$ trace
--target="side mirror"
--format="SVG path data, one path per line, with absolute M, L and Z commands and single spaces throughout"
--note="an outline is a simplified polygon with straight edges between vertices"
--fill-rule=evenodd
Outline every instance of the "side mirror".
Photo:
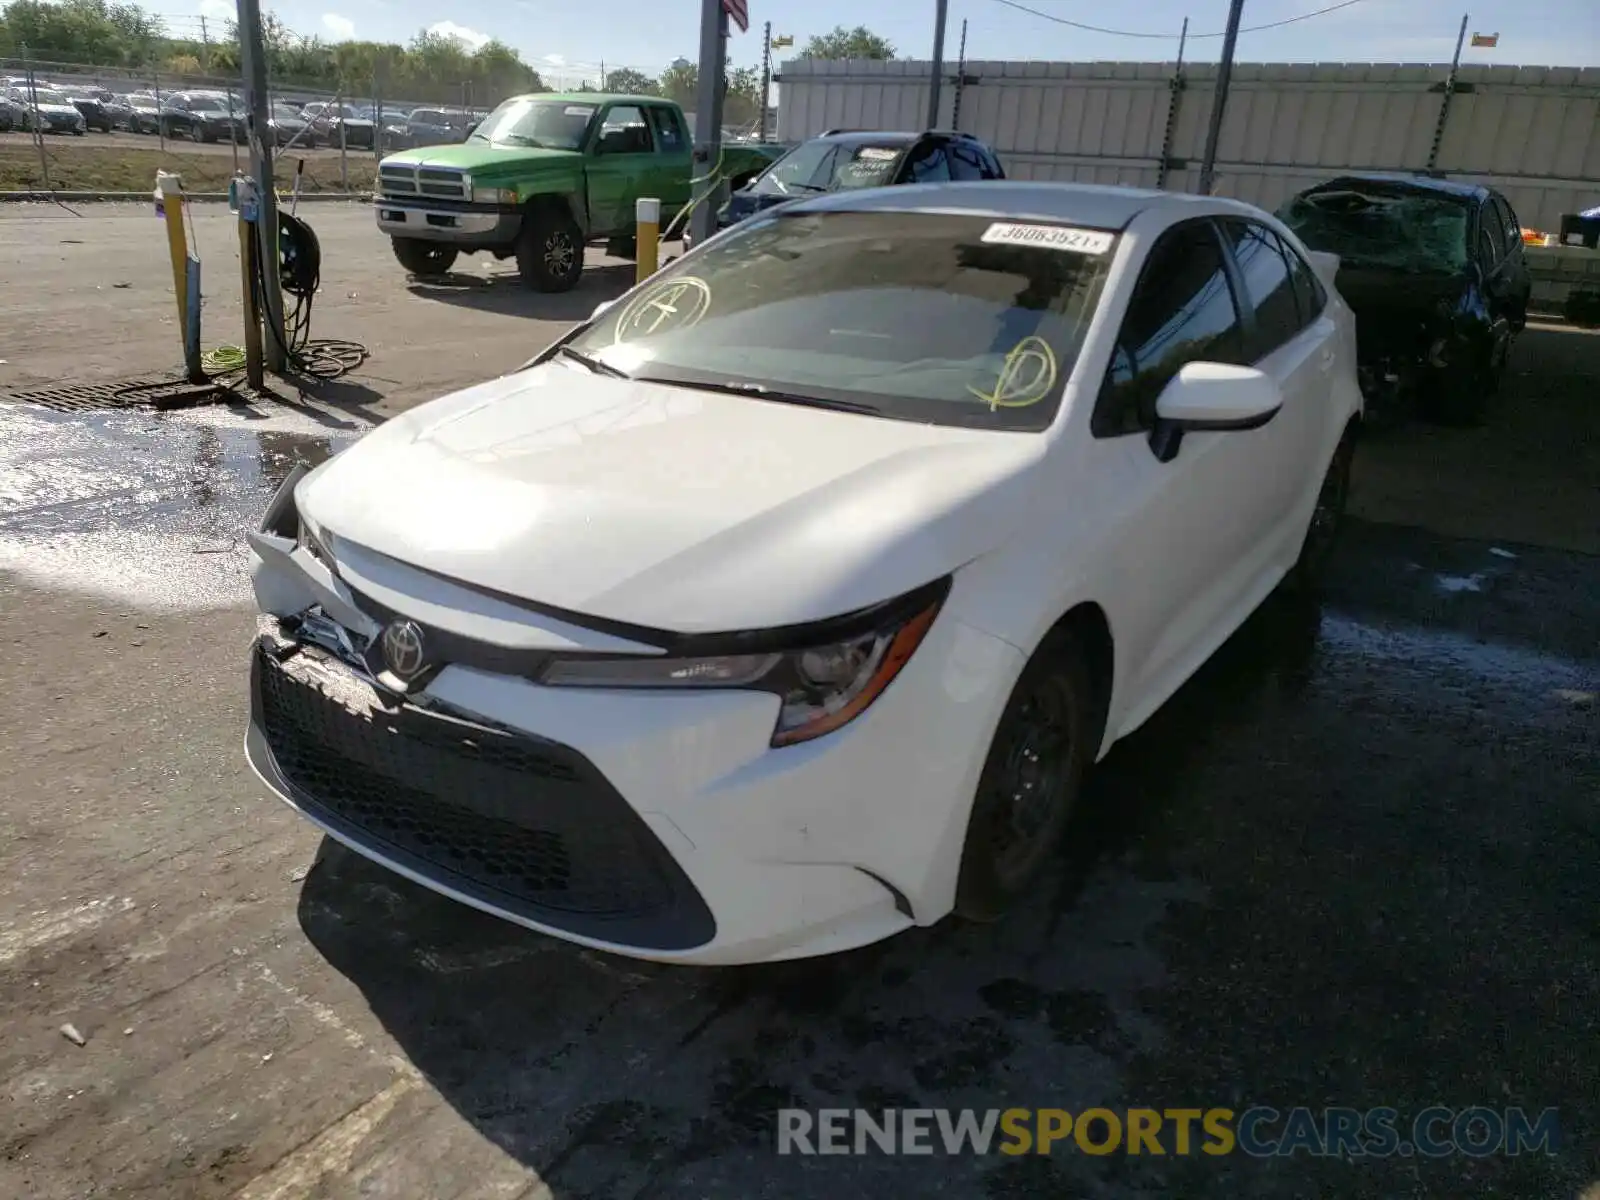
M 1254 368 L 1207 362 L 1190 362 L 1169 381 L 1157 400 L 1155 424 L 1150 435 L 1150 445 L 1159 462 L 1168 462 L 1175 458 L 1185 433 L 1192 431 L 1242 431 L 1260 428 L 1274 417 L 1283 404 L 1282 394 L 1273 378 Z

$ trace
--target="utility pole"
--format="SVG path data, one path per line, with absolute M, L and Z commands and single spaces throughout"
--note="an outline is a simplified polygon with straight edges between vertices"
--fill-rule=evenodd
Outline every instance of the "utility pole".
M 726 41 L 728 34 L 728 17 L 723 0 L 701 0 L 702 21 L 696 104 L 696 146 L 693 159 L 696 180 L 690 228 L 694 243 L 698 245 L 714 236 L 716 217 L 713 198 L 720 182 L 716 175 L 722 155 L 721 134 L 726 76 Z
M 287 336 L 283 316 L 277 199 L 274 182 L 269 118 L 267 68 L 259 0 L 238 0 L 238 23 L 245 91 L 251 172 L 257 186 L 259 208 L 256 234 L 260 257 L 260 283 L 263 296 L 263 318 L 268 328 L 264 344 L 266 370 L 282 376 L 287 366 Z
M 953 99 L 951 129 L 960 131 L 960 112 L 965 83 L 965 48 L 967 39 L 968 25 L 967 19 L 962 20 L 955 88 Z
M 199 19 L 202 37 L 202 46 L 201 63 L 203 72 L 209 75 L 210 67 L 210 49 L 207 18 L 202 14 Z
M 1457 89 L 1461 55 L 1465 41 L 1470 14 L 1463 14 L 1450 70 L 1444 85 L 1440 110 L 1428 157 L 1426 169 L 1430 172 L 1436 170 L 1443 137 L 1454 95 Z
M 1202 195 L 1210 194 L 1214 184 L 1215 166 L 1234 57 L 1244 0 L 1230 0 L 1230 4 L 1221 57 L 1217 73 L 1213 103 L 1199 180 L 1199 190 Z
M 763 40 L 762 79 L 759 100 L 760 109 L 758 123 L 758 140 L 765 143 L 767 128 L 767 112 L 771 73 L 772 28 L 770 20 L 764 23 Z
M 931 130 L 939 127 L 939 116 L 945 35 L 948 11 L 948 0 L 936 0 L 936 17 L 930 86 L 929 105 L 926 127 Z

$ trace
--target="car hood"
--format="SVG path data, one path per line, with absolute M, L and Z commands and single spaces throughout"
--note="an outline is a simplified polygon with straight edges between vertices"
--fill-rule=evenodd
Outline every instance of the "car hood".
M 1041 436 L 917 424 L 599 376 L 548 363 L 430 403 L 386 423 L 302 480 L 295 492 L 300 511 L 330 538 L 336 558 L 343 540 L 459 581 L 577 613 L 678 632 L 719 632 L 803 623 L 855 611 L 944 575 L 1006 540 L 1027 508 L 1045 446 Z
M 524 174 L 531 165 L 565 166 L 582 159 L 582 155 L 574 151 L 503 145 L 498 146 L 480 141 L 426 147 L 403 151 L 385 158 L 382 165 L 408 165 L 453 168 L 472 172 L 475 177 L 492 175 L 500 168 L 506 173 Z
M 35 105 L 38 111 L 46 114 L 69 115 L 81 115 L 74 105 L 64 103 L 41 101 Z

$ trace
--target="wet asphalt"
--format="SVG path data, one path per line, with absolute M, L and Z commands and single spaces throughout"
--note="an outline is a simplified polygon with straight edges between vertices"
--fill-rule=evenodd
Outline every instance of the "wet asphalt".
M 1155 718 L 1099 766 L 1064 851 L 1028 905 L 994 927 L 947 923 L 834 959 L 732 971 L 663 968 L 582 952 L 462 908 L 318 839 L 263 794 L 242 765 L 247 530 L 294 462 L 317 463 L 359 434 L 361 422 L 322 410 L 64 415 L 0 404 L 0 645 L 8 660 L 0 750 L 25 768 L 50 752 L 14 729 L 30 696 L 106 706 L 110 690 L 50 677 L 54 654 L 79 673 L 92 637 L 150 679 L 183 678 L 181 738 L 117 736 L 114 714 L 65 713 L 58 738 L 95 719 L 104 753 L 126 755 L 138 787 L 87 771 L 72 804 L 121 829 L 116 852 L 46 838 L 58 792 L 14 780 L 0 856 L 5 908 L 42 912 L 93 889 L 138 899 L 134 914 L 0 952 L 0 1008 L 15 1015 L 0 1071 L 16 1114 L 0 1131 L 0 1176 L 29 1195 L 231 1195 L 317 1140 L 265 1149 L 298 1101 L 260 1083 L 262 1030 L 293 1029 L 300 1095 L 330 1096 L 327 1129 L 399 1086 L 417 1106 L 355 1131 L 332 1167 L 249 1195 L 656 1197 L 1496 1197 L 1569 1200 L 1600 1174 L 1600 558 L 1522 544 L 1447 538 L 1403 526 L 1351 521 L 1319 604 L 1273 598 Z M 1561 1110 L 1556 1155 L 1373 1159 L 1190 1157 L 777 1157 L 773 1116 L 778 1107 L 1392 1107 L 1409 1116 L 1433 1104 Z M 92 1054 L 117 1054 L 98 1034 L 82 1054 L 54 1032 L 63 1015 L 104 1010 L 105 1038 L 166 995 L 179 995 L 206 1037 L 140 1047 L 148 1067 L 95 1082 Z M 139 876 L 135 848 L 185 826 L 184 870 Z M 207 1116 L 192 1078 L 179 1108 L 149 1107 L 170 1081 L 199 1070 L 231 1118 Z M 204 846 L 247 826 L 262 841 L 239 867 L 208 866 Z M 235 906 L 213 933 L 179 915 L 222 899 Z M 296 1003 L 264 1009 L 263 977 Z M 193 981 L 222 971 L 237 985 L 207 991 Z M 81 1092 L 39 1082 L 70 1069 Z M 195 953 L 195 963 L 162 967 L 160 954 Z M 205 1057 L 240 1039 L 237 1063 Z

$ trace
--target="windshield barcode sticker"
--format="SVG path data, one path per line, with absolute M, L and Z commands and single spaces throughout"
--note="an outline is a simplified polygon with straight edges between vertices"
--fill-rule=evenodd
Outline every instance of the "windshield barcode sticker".
M 564 109 L 564 116 L 583 117 L 590 117 L 595 110 L 591 107 L 569 106 Z
M 1114 235 L 1104 231 L 1047 225 L 994 223 L 984 232 L 980 241 L 990 244 L 1033 246 L 1089 255 L 1103 255 L 1114 242 Z

